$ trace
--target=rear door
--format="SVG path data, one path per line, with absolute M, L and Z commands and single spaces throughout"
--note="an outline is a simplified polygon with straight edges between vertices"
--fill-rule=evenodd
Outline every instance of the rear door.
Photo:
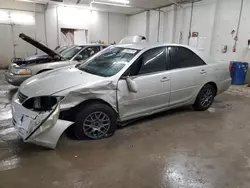
M 135 62 L 133 64 L 129 69 L 128 74 L 132 80 L 136 83 L 138 91 L 137 93 L 133 93 L 128 90 L 128 87 L 125 79 L 120 79 L 118 83 L 118 102 L 120 118 L 124 120 L 150 114 L 165 107 L 169 104 L 170 90 L 170 80 L 169 73 L 167 70 L 167 62 L 166 47 L 158 47 L 147 51 Z
M 203 60 L 197 55 L 189 49 L 184 47 L 176 46 L 168 46 L 168 51 L 170 58 L 170 67 L 169 67 L 171 75 L 170 74 L 171 80 L 171 86 L 170 105 L 176 105 L 184 103 L 187 103 L 193 99 L 194 95 L 196 95 L 197 91 L 204 83 L 206 79 L 207 70 L 207 66 Z

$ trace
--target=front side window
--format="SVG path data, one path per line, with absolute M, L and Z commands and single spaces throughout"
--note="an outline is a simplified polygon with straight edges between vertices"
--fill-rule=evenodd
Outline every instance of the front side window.
M 167 66 L 166 48 L 164 47 L 158 47 L 160 48 L 156 48 L 146 51 L 143 55 L 141 61 L 142 64 L 138 74 L 145 74 L 157 72 L 164 71 L 166 70 Z
M 188 49 L 184 47 L 171 46 L 173 47 L 168 47 L 168 51 L 170 56 L 171 61 L 170 65 L 170 69 L 174 69 L 192 67 L 205 65 L 204 61 L 197 55 L 195 53 Z
M 147 51 L 138 58 L 139 59 L 135 62 L 133 64 L 130 68 L 125 74 L 129 74 L 131 76 L 139 75 L 148 74 L 156 72 L 165 71 L 167 68 L 167 64 L 166 47 L 156 47 L 158 48 L 151 49 Z
M 69 60 L 73 58 L 79 51 L 80 53 L 80 49 L 81 51 L 83 47 L 79 46 L 75 46 L 71 48 L 62 52 L 60 55 L 66 59 Z
M 80 65 L 78 67 L 80 70 L 93 74 L 106 77 L 112 76 L 119 72 L 126 64 L 130 62 L 135 55 L 138 54 L 139 50 L 117 47 L 111 47 L 105 50 L 99 55 L 93 59 L 87 60 L 87 62 Z

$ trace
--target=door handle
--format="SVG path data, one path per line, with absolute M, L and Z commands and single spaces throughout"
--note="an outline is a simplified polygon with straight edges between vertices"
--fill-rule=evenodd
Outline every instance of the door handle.
M 206 70 L 202 69 L 200 72 L 200 74 L 206 74 L 208 72 Z
M 161 80 L 161 82 L 166 82 L 170 80 L 171 79 L 167 77 L 163 77 Z

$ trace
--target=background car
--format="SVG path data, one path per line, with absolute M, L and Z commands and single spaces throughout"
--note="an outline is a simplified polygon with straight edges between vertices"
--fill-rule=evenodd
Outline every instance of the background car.
M 42 44 L 35 40 L 23 34 L 20 34 L 20 37 L 27 42 L 33 45 L 42 51 L 46 53 L 46 55 L 34 56 L 24 59 L 16 58 L 11 64 L 5 74 L 6 81 L 13 85 L 18 86 L 24 81 L 34 75 L 57 68 L 70 65 L 79 63 L 79 61 L 85 60 L 100 51 L 108 46 L 103 44 L 96 44 L 76 45 L 67 47 L 63 47 L 59 48 L 55 51 Z

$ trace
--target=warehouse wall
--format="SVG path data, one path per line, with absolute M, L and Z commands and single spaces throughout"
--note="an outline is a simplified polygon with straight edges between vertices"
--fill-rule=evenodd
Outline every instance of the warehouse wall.
M 143 12 L 143 13 L 138 14 L 130 16 L 129 15 L 128 22 L 128 34 L 129 36 L 134 35 L 138 35 L 147 36 L 147 12 Z
M 52 7 L 48 6 L 45 15 L 45 19 L 46 39 L 46 43 L 49 47 L 54 49 L 55 48 L 58 46 L 59 42 L 58 20 L 57 17 L 57 9 L 56 7 Z
M 236 48 L 236 52 L 232 51 L 234 44 L 234 40 L 235 34 L 233 35 L 231 34 L 232 30 L 237 30 L 238 21 L 240 9 L 240 5 L 241 1 L 239 0 L 221 0 L 217 2 L 216 16 L 215 25 L 214 29 L 213 38 L 211 49 L 212 56 L 221 61 L 242 60 L 246 60 L 250 63 L 248 58 L 246 58 L 247 52 L 248 52 L 247 47 L 247 40 L 250 39 L 250 13 L 249 11 L 250 7 L 250 3 L 248 0 L 244 0 L 242 15 L 240 25 L 237 45 Z M 223 45 L 228 45 L 228 52 L 224 54 L 220 52 Z
M 128 30 L 127 32 L 128 24 L 128 16 L 121 14 L 109 13 L 109 42 L 114 42 L 114 40 L 117 44 L 123 37 L 128 35 Z
M 247 40 L 250 39 L 250 1 L 244 0 L 242 15 L 237 44 L 236 52 L 233 52 L 234 40 L 235 34 L 231 34 L 232 30 L 236 31 L 239 17 L 240 7 L 241 0 L 203 0 L 194 4 L 191 28 L 191 32 L 199 32 L 199 37 L 201 37 L 204 43 L 204 45 L 198 42 L 197 46 L 199 51 L 205 55 L 212 56 L 216 61 L 223 62 L 228 62 L 234 60 L 246 60 L 250 62 L 250 55 L 247 55 L 249 51 L 247 48 Z M 158 31 L 158 18 L 157 13 L 150 11 L 149 17 L 147 19 L 147 13 L 145 12 L 135 15 L 129 17 L 128 30 L 129 34 L 148 34 L 148 41 L 157 41 L 157 33 L 160 32 L 159 42 L 187 44 L 189 43 L 189 35 L 191 11 L 191 4 L 183 4 L 182 8 L 174 5 L 160 9 L 165 13 L 162 13 L 160 17 L 160 31 Z M 228 45 L 228 50 L 225 54 L 221 52 L 223 45 Z
M 192 19 L 191 26 L 191 33 L 194 32 L 198 32 L 199 37 L 198 38 L 197 49 L 203 53 L 205 55 L 210 55 L 211 44 L 214 27 L 215 16 L 216 8 L 216 0 L 203 0 L 203 1 L 195 3 L 194 3 Z M 188 4 L 183 6 L 183 8 L 178 7 L 176 11 L 176 23 L 174 40 L 173 41 L 174 43 L 189 44 L 189 39 L 188 41 L 190 25 L 191 9 L 191 4 Z M 200 39 L 204 40 L 204 45 L 199 46 L 199 41 Z
M 117 43 L 125 36 L 127 35 L 127 21 L 128 17 L 123 14 L 119 14 L 104 12 L 92 11 L 92 12 L 86 9 L 75 8 L 69 7 L 62 7 L 48 6 L 46 13 L 46 21 L 47 39 L 48 46 L 54 48 L 60 44 L 60 32 L 61 28 L 76 29 L 81 29 L 88 30 L 89 42 L 96 42 L 100 40 L 106 43 L 116 42 Z
M 45 23 L 44 18 L 45 7 L 42 5 L 38 5 L 30 3 L 17 2 L 12 0 L 1 0 L 0 7 L 0 33 L 1 37 L 0 48 L 0 68 L 6 68 L 14 56 L 20 56 L 18 55 L 24 56 L 33 54 L 40 51 L 18 38 L 19 33 L 22 32 L 30 34 L 31 36 L 44 43 L 46 42 L 45 31 Z
M 162 41 L 163 39 L 164 34 L 163 33 L 163 21 L 164 13 L 162 12 L 161 11 L 159 16 L 159 11 L 155 10 L 149 10 L 151 11 L 146 11 L 135 15 L 129 16 L 128 23 L 128 35 L 141 35 L 146 37 L 149 42 L 151 42 Z M 160 16 L 160 20 L 159 18 Z M 159 32 L 158 30 L 159 28 Z
M 124 14 L 119 14 L 104 12 L 90 11 L 86 9 L 58 6 L 60 7 L 39 5 L 38 4 L 21 2 L 10 0 L 1 0 L 0 7 L 0 32 L 1 36 L 0 51 L 0 68 L 6 68 L 13 57 L 23 57 L 35 54 L 36 53 L 40 53 L 40 51 L 18 38 L 18 33 L 23 32 L 43 43 L 47 44 L 50 48 L 54 48 L 60 45 L 60 32 L 61 28 L 76 29 L 84 29 L 88 31 L 89 42 L 95 42 L 101 40 L 107 43 L 115 42 L 118 43 L 127 33 L 128 16 Z M 30 24 L 25 23 L 25 19 L 23 20 L 20 19 L 20 23 L 13 23 L 13 20 L 8 20 L 8 15 L 16 12 L 26 16 L 30 16 L 34 18 L 34 23 Z M 3 15 L 7 17 L 3 19 Z
M 7 9 L 18 10 L 27 11 L 40 12 L 44 12 L 45 7 L 42 5 L 40 5 L 32 3 L 27 3 L 19 1 L 11 0 L 1 0 L 0 7 L 0 9 Z

